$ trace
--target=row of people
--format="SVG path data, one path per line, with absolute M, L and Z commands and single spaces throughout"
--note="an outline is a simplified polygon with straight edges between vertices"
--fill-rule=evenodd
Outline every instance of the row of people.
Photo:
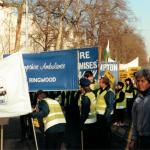
M 116 86 L 115 89 L 115 100 L 114 117 L 114 121 L 117 121 L 113 124 L 119 126 L 124 126 L 124 122 L 125 116 L 128 116 L 128 119 L 131 124 L 131 114 L 133 103 L 138 93 L 138 92 L 135 86 L 133 86 L 133 85 L 130 78 L 129 78 L 125 80 L 125 85 L 124 83 L 119 81 Z
M 65 132 L 65 144 L 68 149 L 79 149 L 83 144 L 84 149 L 88 149 L 109 148 L 111 140 L 111 130 L 110 125 L 111 127 L 112 116 L 114 109 L 114 105 L 116 102 L 116 108 L 120 108 L 124 105 L 125 106 L 124 98 L 119 99 L 120 95 L 123 95 L 120 97 L 125 97 L 125 91 L 123 87 L 123 83 L 119 82 L 118 87 L 116 94 L 116 99 L 114 92 L 110 87 L 110 82 L 108 78 L 102 77 L 99 81 L 99 85 L 93 83 L 93 79 L 92 76 L 90 81 L 89 78 L 89 74 L 80 80 L 80 85 L 81 87 L 79 91 L 70 91 L 62 93 L 63 97 L 69 101 L 64 105 L 65 102 L 61 100 L 61 102 L 59 101 L 65 108 L 65 116 L 64 116 L 59 104 L 56 100 L 49 99 L 43 91 L 37 93 L 37 97 L 41 102 L 37 102 L 38 109 L 33 113 L 33 117 L 38 119 L 40 125 L 40 129 L 46 138 L 46 144 L 47 148 L 59 148 L 63 138 L 62 138 Z M 118 111 L 120 118 L 124 113 Z M 131 93 L 126 87 L 126 92 Z M 80 133 L 82 129 L 83 137 Z M 48 127 L 45 130 L 44 127 L 46 126 Z M 147 78 L 143 75 L 146 80 L 147 82 Z M 53 97 L 58 100 L 58 97 Z M 132 96 L 128 94 L 129 98 Z M 58 96 L 61 94 L 55 94 Z M 100 87 L 97 89 L 98 85 Z M 96 87 L 96 90 L 93 89 Z M 47 120 L 44 122 L 42 121 Z M 56 107 L 56 109 L 53 108 Z M 148 82 L 149 84 L 149 79 Z
M 81 87 L 79 91 L 70 91 L 70 95 L 67 91 L 68 96 L 70 97 L 72 102 L 75 101 L 69 107 L 65 106 L 65 117 L 62 112 L 60 105 L 57 100 L 53 100 L 47 97 L 46 93 L 42 91 L 38 91 L 36 94 L 37 98 L 37 103 L 35 108 L 32 114 L 32 117 L 36 118 L 39 124 L 39 128 L 41 132 L 44 136 L 46 143 L 44 148 L 53 149 L 59 149 L 63 138 L 64 132 L 66 133 L 65 138 L 72 138 L 72 143 L 67 140 L 65 141 L 67 149 L 72 149 L 81 148 L 81 145 L 86 149 L 98 148 L 98 145 L 108 146 L 110 144 L 106 143 L 111 141 L 109 140 L 105 140 L 100 144 L 98 140 L 101 134 L 101 142 L 105 137 L 109 139 L 111 114 L 113 110 L 113 104 L 115 100 L 114 93 L 110 88 L 108 79 L 104 77 L 100 79 L 100 83 L 99 84 L 102 90 L 97 90 L 97 101 L 95 95 L 92 91 L 90 87 L 91 85 L 91 81 L 83 77 L 80 81 L 80 85 Z M 76 133 L 69 136 L 67 136 L 69 130 L 71 130 L 70 134 L 71 133 Z M 82 130 L 83 136 L 80 135 Z M 97 137 L 94 141 L 95 135 Z

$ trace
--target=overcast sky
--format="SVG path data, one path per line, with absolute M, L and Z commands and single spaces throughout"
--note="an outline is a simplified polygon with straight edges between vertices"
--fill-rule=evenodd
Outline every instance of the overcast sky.
M 146 46 L 146 49 L 150 57 L 150 0 L 127 0 L 128 4 L 128 5 L 134 14 L 137 18 L 137 22 L 136 27 L 137 31 L 143 36 Z

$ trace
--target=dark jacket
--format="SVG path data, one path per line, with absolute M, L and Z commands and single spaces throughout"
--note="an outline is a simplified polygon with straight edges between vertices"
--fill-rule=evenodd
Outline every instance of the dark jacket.
M 107 107 L 106 106 L 105 114 L 104 114 L 107 120 L 108 119 L 109 119 L 111 115 L 111 111 L 112 112 L 114 108 L 115 99 L 115 95 L 110 89 L 109 91 L 110 87 L 106 87 L 105 89 L 101 91 L 101 93 L 105 90 L 107 91 L 106 95 L 104 97 Z
M 119 98 L 114 101 L 117 103 L 122 102 L 123 101 L 125 97 L 125 93 L 121 90 L 122 91 L 117 91 L 121 93 L 119 93 Z
M 109 86 L 104 89 L 102 89 L 100 88 L 99 90 L 95 91 L 94 92 L 97 98 L 99 92 L 99 94 L 100 94 L 106 90 L 107 92 L 105 96 L 104 97 L 106 103 L 106 107 L 104 115 L 104 118 L 107 119 L 105 120 L 109 122 L 113 119 L 111 118 L 112 114 L 111 113 L 113 112 L 115 103 L 115 95 L 113 91 L 111 91 Z
M 150 89 L 147 90 L 139 94 L 138 95 L 134 102 L 132 110 L 133 125 L 132 126 L 132 139 L 136 140 L 138 137 L 139 136 L 150 136 Z
M 87 96 L 83 95 L 82 97 L 81 106 L 81 115 L 80 119 L 81 127 L 83 127 L 84 123 L 88 117 L 89 116 L 90 108 L 91 103 L 89 98 Z
M 42 133 L 44 133 L 44 127 L 43 118 L 47 116 L 50 112 L 48 104 L 44 101 L 46 100 L 42 100 L 40 101 L 39 101 L 37 105 L 38 105 L 39 111 L 40 112 L 33 112 L 32 114 L 33 118 L 37 118 L 39 123 L 40 128 L 39 126 L 39 128 Z M 52 132 L 50 133 L 56 132 L 54 133 L 59 132 L 64 132 L 65 128 L 65 124 L 61 124 L 63 123 L 59 124 L 58 124 L 49 128 L 46 132 L 50 132 L 48 133 Z

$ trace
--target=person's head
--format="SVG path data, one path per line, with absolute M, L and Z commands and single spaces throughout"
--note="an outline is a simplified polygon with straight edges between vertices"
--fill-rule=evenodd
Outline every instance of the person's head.
M 103 76 L 105 77 L 101 77 L 99 80 L 99 84 L 100 88 L 104 89 L 105 88 L 109 86 L 110 86 L 110 81 L 107 77 Z
M 150 69 L 143 69 L 139 70 L 137 73 L 136 71 L 135 78 L 138 90 L 142 92 L 145 91 L 150 88 Z
M 84 73 L 84 78 L 86 78 L 91 81 L 91 84 L 93 82 L 94 78 L 92 71 L 89 70 Z
M 80 87 L 82 93 L 91 91 L 90 86 L 91 82 L 86 78 L 81 78 L 80 81 L 80 85 L 81 89 Z
M 47 97 L 46 93 L 44 91 L 41 90 L 37 91 L 36 95 L 37 99 L 37 100 L 41 100 Z
M 117 85 L 119 90 L 123 89 L 124 85 L 124 83 L 119 81 Z
M 126 80 L 125 78 L 125 84 L 127 85 L 131 85 L 132 83 L 132 82 L 131 78 L 127 78 Z

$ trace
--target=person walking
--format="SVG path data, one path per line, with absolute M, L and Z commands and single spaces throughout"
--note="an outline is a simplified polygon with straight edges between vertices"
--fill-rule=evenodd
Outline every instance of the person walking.
M 142 69 L 135 74 L 136 84 L 137 84 L 138 94 L 134 102 L 132 112 L 132 132 L 131 141 L 129 145 L 129 149 L 131 149 L 135 148 L 140 150 L 147 149 L 147 150 L 150 149 L 150 69 Z

